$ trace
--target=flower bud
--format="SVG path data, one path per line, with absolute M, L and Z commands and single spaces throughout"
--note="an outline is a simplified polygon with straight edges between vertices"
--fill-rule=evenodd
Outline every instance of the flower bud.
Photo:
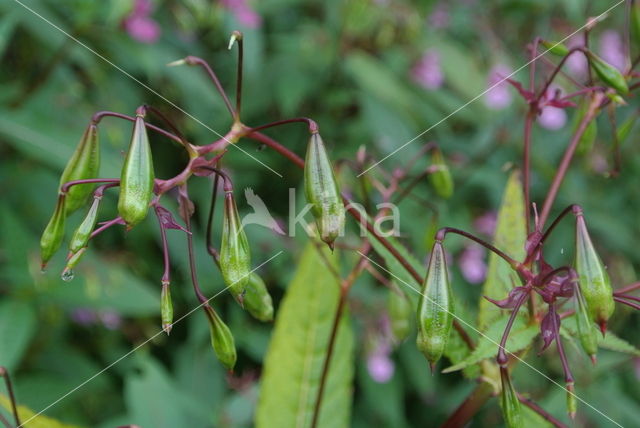
M 587 304 L 582 293 L 580 285 L 576 284 L 574 288 L 575 304 L 575 313 L 577 330 L 581 345 L 583 349 L 595 365 L 598 346 L 597 336 L 597 332 L 593 325 L 593 321 L 589 315 Z
M 613 293 L 608 274 L 593 245 L 587 229 L 585 221 L 581 212 L 576 215 L 576 248 L 575 265 L 576 271 L 579 277 L 579 282 L 583 296 L 584 296 L 591 319 L 599 325 L 604 335 L 607 322 L 614 310 L 615 304 L 614 305 Z
M 234 339 L 232 334 L 227 325 L 222 321 L 218 315 L 209 305 L 205 305 L 204 308 L 209 322 L 211 337 L 211 342 L 215 353 L 220 362 L 229 370 L 232 371 L 235 365 L 237 357 Z
M 64 230 L 66 217 L 65 200 L 65 195 L 59 195 L 54 212 L 42 235 L 40 241 L 42 270 L 46 265 L 47 263 L 59 248 L 61 246 L 64 236 Z
M 443 198 L 449 198 L 452 196 L 454 189 L 454 183 L 449 169 L 440 150 L 436 148 L 433 150 L 432 159 L 432 165 L 437 168 L 429 177 L 431 184 L 439 196 Z
M 589 153 L 593 147 L 597 136 L 597 122 L 594 118 L 589 122 L 582 135 L 576 149 L 576 154 L 584 155 Z M 591 99 L 586 97 L 580 104 L 575 114 L 573 124 L 574 124 L 573 129 L 574 133 L 575 133 L 588 110 Z
M 405 293 L 397 287 L 393 287 L 388 294 L 387 307 L 390 324 L 390 327 L 393 338 L 396 343 L 400 343 L 408 337 L 411 327 L 410 322 L 412 311 L 410 302 Z
M 98 208 L 102 197 L 95 197 L 93 202 L 87 214 L 72 236 L 69 247 L 70 253 L 68 257 L 69 258 L 87 245 L 96 223 Z
M 337 181 L 323 142 L 318 133 L 312 133 L 307 148 L 304 173 L 304 184 L 306 199 L 312 206 L 311 210 L 314 216 L 321 239 L 332 248 L 335 240 L 344 228 L 345 218 L 345 211 Z
M 222 238 L 220 252 L 220 268 L 224 280 L 236 300 L 242 305 L 245 291 L 249 278 L 251 270 L 251 262 L 250 249 L 246 235 L 241 224 L 232 191 L 225 192 Z
M 453 302 L 446 264 L 444 251 L 441 241 L 436 241 L 433 247 L 426 277 L 423 286 L 418 306 L 417 320 L 418 324 L 417 346 L 429 361 L 432 370 L 443 354 L 448 340 L 453 321 Z
M 76 148 L 72 156 L 69 160 L 61 176 L 60 182 L 60 186 L 70 181 L 89 179 L 97 177 L 99 170 L 100 162 L 99 139 L 97 126 L 91 123 L 85 131 Z M 69 215 L 85 203 L 93 188 L 93 184 L 78 184 L 69 188 L 66 198 L 66 214 Z
M 510 376 L 506 368 L 500 368 L 502 390 L 501 391 L 501 400 L 500 402 L 506 426 L 509 428 L 519 428 L 523 427 L 523 423 L 521 407 L 519 399 L 511 381 Z
M 127 225 L 127 229 L 130 229 L 143 220 L 147 215 L 149 204 L 153 195 L 154 175 L 152 156 L 148 137 L 143 117 L 139 114 L 136 118 L 129 148 L 121 174 L 120 193 L 118 203 L 118 212 Z
M 267 322 L 273 321 L 274 309 L 272 299 L 262 278 L 256 273 L 252 272 L 249 276 L 245 291 L 243 303 L 245 308 L 252 316 L 260 321 Z
M 609 64 L 599 57 L 591 52 L 588 52 L 588 56 L 591 66 L 599 78 L 608 86 L 616 90 L 619 94 L 624 95 L 628 94 L 629 90 L 625 79 L 621 72 L 615 67 Z
M 568 47 L 564 44 L 551 41 L 544 40 L 540 40 L 540 42 L 548 52 L 554 55 L 562 57 L 568 55 L 569 51 Z
M 162 281 L 161 302 L 161 316 L 162 328 L 168 336 L 172 328 L 173 320 L 173 308 L 171 296 L 170 291 L 170 285 L 169 281 Z

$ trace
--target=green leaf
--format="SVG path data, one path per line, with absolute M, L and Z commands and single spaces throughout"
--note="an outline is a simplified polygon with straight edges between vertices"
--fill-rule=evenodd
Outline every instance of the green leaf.
M 59 421 L 43 415 L 39 415 L 31 420 L 31 418 L 35 416 L 35 412 L 23 405 L 18 405 L 18 414 L 20 418 L 20 422 L 23 424 L 28 420 L 28 428 L 79 428 L 78 426 L 65 424 Z M 11 412 L 11 404 L 9 399 L 7 396 L 0 394 L 0 410 L 4 409 L 7 412 L 0 412 L 2 414 L 11 421 L 13 421 L 13 415 Z
M 280 427 L 309 427 L 312 420 L 325 355 L 339 296 L 339 285 L 319 255 L 322 250 L 326 259 L 336 266 L 337 254 L 331 254 L 324 245 L 318 250 L 311 242 L 306 248 L 277 315 L 273 336 L 266 356 L 255 425 L 259 428 Z M 349 427 L 352 395 L 353 363 L 353 338 L 347 313 L 340 322 L 324 392 L 318 427 Z
M 527 427 L 546 428 L 550 428 L 554 426 L 546 420 L 540 415 L 522 403 L 521 408 L 522 419 L 523 421 L 523 426 Z
M 616 335 L 608 330 L 604 339 L 601 334 L 597 334 L 599 348 L 602 348 L 635 356 L 640 356 L 640 349 L 639 349 L 625 340 Z M 577 327 L 574 315 L 563 320 L 562 324 L 562 328 L 572 336 L 577 338 Z
M 525 250 L 526 232 L 524 198 L 518 172 L 513 172 L 509 178 L 504 193 L 498 216 L 496 229 L 493 241 L 493 245 L 514 259 L 521 260 L 525 258 Z M 489 259 L 487 278 L 483 286 L 483 295 L 494 299 L 501 299 L 505 298 L 514 285 L 520 285 L 520 281 L 517 275 L 511 268 L 508 263 L 496 255 L 491 253 Z M 482 297 L 479 306 L 479 327 L 482 332 L 496 319 L 506 315 L 507 311 L 501 309 Z
M 27 346 L 36 332 L 36 315 L 32 307 L 25 302 L 20 301 L 15 300 L 8 300 L 0 304 L 0 365 L 5 366 L 10 372 L 14 369 L 20 361 Z
M 460 362 L 443 370 L 443 373 L 448 373 L 460 370 L 486 359 L 491 358 L 496 356 L 498 352 L 498 345 L 500 341 L 508 319 L 504 318 L 491 325 L 479 341 L 473 352 L 466 358 Z M 505 347 L 508 352 L 517 352 L 528 347 L 539 333 L 539 327 L 534 324 L 528 324 L 524 317 L 518 316 L 514 322 L 513 326 Z

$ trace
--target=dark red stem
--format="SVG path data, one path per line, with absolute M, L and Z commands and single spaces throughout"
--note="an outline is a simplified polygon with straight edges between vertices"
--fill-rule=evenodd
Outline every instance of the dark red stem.
M 557 428 L 569 428 L 560 421 L 554 417 L 533 401 L 531 399 L 525 398 L 522 394 L 518 393 L 517 394 L 520 402 L 528 407 Z
M 623 298 L 614 295 L 614 301 L 624 304 L 633 308 L 637 310 L 640 310 L 640 304 L 637 304 L 623 299 Z
M 302 122 L 307 123 L 310 133 L 314 134 L 319 132 L 319 128 L 316 122 L 309 118 L 303 117 L 298 118 L 294 118 L 277 121 L 246 129 L 244 132 L 247 134 L 251 134 L 256 132 L 262 130 L 282 125 L 291 123 Z
M 481 382 L 472 392 L 449 417 L 441 426 L 441 428 L 458 428 L 466 426 L 468 422 L 483 406 L 493 395 L 493 389 L 487 382 Z
M 508 337 L 509 334 L 514 322 L 520 308 L 525 301 L 530 295 L 530 293 L 523 293 L 517 302 L 511 313 L 504 331 L 500 342 L 499 347 L 498 353 L 496 359 L 497 363 L 502 367 L 506 367 L 508 361 L 507 352 L 505 348 Z
M 96 124 L 100 122 L 103 117 L 107 116 L 114 117 L 134 122 L 136 118 L 131 116 L 115 112 L 107 111 L 101 111 L 94 114 L 92 118 L 92 122 Z M 183 139 L 163 129 L 149 123 L 145 121 L 145 126 L 149 129 L 177 142 L 181 144 L 185 144 L 184 143 Z
M 11 405 L 12 410 L 17 427 L 19 427 L 21 424 L 18 413 L 17 407 L 17 403 L 12 385 L 8 371 L 4 366 L 0 366 L 0 375 L 4 378 L 7 391 L 10 399 Z
M 192 56 L 187 56 L 184 60 L 186 64 L 191 65 L 198 65 L 202 67 L 205 71 L 211 80 L 223 99 L 225 105 L 233 118 L 235 119 L 237 115 L 233 107 L 230 102 L 228 97 L 221 84 L 216 74 L 207 63 L 207 62 L 202 59 L 198 57 Z

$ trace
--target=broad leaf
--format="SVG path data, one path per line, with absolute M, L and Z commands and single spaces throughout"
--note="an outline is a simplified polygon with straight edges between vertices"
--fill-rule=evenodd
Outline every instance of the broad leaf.
M 65 424 L 56 420 L 43 415 L 39 415 L 35 417 L 36 413 L 27 407 L 22 405 L 18 405 L 18 413 L 21 423 L 24 424 L 30 428 L 79 428 L 78 426 Z M 13 422 L 13 415 L 11 412 L 11 402 L 7 396 L 0 394 L 0 414 L 4 415 L 9 421 Z M 30 421 L 26 424 L 24 423 Z
M 327 259 L 336 266 L 337 254 L 332 254 L 323 246 L 320 250 L 310 243 L 304 251 L 293 279 L 278 311 L 273 336 L 265 360 L 255 425 L 259 428 L 280 427 L 309 427 L 312 419 L 328 342 L 339 297 L 339 284 L 325 264 Z M 352 395 L 353 365 L 353 338 L 347 313 L 340 322 L 324 392 L 318 427 L 349 427 Z M 325 257 L 320 256 L 319 251 L 323 251 Z
M 466 358 L 460 362 L 443 370 L 443 374 L 463 369 L 469 366 L 488 358 L 492 358 L 497 355 L 501 338 L 507 322 L 506 318 L 495 323 L 485 332 L 485 336 L 481 338 L 473 352 Z M 539 327 L 534 324 L 529 324 L 525 321 L 524 317 L 518 316 L 514 322 L 513 326 L 505 347 L 508 352 L 517 352 L 528 347 L 539 333 Z
M 498 215 L 497 224 L 493 241 L 494 246 L 501 250 L 511 257 L 517 260 L 522 260 L 525 255 L 526 232 L 524 198 L 518 172 L 513 172 L 508 180 Z M 509 264 L 498 256 L 492 253 L 489 258 L 487 278 L 483 286 L 483 295 L 496 300 L 505 299 L 514 285 L 521 285 L 517 274 L 510 268 Z M 481 299 L 479 306 L 479 327 L 482 332 L 497 318 L 507 313 L 485 299 Z
M 11 372 L 19 362 L 27 346 L 36 332 L 36 316 L 33 307 L 24 302 L 13 300 L 8 300 L 0 304 L 0 365 L 4 366 Z

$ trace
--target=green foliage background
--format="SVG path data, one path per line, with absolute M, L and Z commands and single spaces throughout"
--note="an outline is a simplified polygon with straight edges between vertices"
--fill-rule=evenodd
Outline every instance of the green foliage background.
M 131 9 L 131 1 L 32 0 L 27 5 L 216 131 L 224 133 L 231 123 L 221 101 L 200 70 L 186 67 L 165 68 L 164 64 L 188 55 L 199 55 L 211 63 L 229 92 L 233 94 L 236 57 L 225 48 L 232 29 L 244 31 L 246 52 L 244 123 L 255 125 L 292 116 L 306 116 L 317 120 L 334 159 L 353 158 L 360 145 L 380 159 L 486 89 L 489 69 L 499 62 L 516 69 L 527 61 L 525 46 L 536 34 L 553 41 L 562 37 L 611 4 L 579 0 L 426 2 L 354 0 L 252 2 L 263 21 L 259 29 L 244 28 L 218 0 L 154 1 L 154 18 L 161 24 L 162 36 L 155 44 L 138 43 L 124 31 L 122 21 Z M 160 331 L 159 302 L 162 262 L 156 223 L 152 216 L 129 233 L 114 229 L 96 239 L 71 284 L 59 280 L 64 255 L 58 254 L 45 274 L 39 272 L 38 238 L 53 209 L 59 175 L 93 113 L 103 109 L 131 114 L 142 103 L 151 103 L 171 115 L 192 142 L 207 143 L 218 137 L 15 2 L 0 1 L 0 364 L 10 368 L 20 402 L 37 412 Z M 228 377 L 211 351 L 205 317 L 199 311 L 175 326 L 170 337 L 160 335 L 45 412 L 72 425 L 106 427 L 135 423 L 143 427 L 252 427 L 263 361 L 274 327 L 251 320 L 226 293 L 212 301 L 232 329 L 240 354 L 235 376 Z M 457 191 L 450 201 L 440 201 L 426 184 L 417 186 L 414 193 L 435 203 L 439 211 L 438 224 L 473 230 L 473 218 L 498 208 L 510 170 L 520 162 L 524 104 L 513 91 L 514 102 L 502 112 L 487 109 L 480 98 L 382 164 L 388 171 L 404 165 L 425 141 L 438 141 L 451 165 Z M 459 373 L 432 376 L 412 337 L 392 354 L 396 370 L 389 383 L 377 384 L 367 372 L 366 361 L 387 294 L 366 274 L 353 286 L 350 309 L 355 365 L 350 426 L 437 426 L 475 387 Z M 572 202 L 583 205 L 595 241 L 618 287 L 634 281 L 640 263 L 637 186 L 640 167 L 635 130 L 623 147 L 622 175 L 607 179 L 594 165 L 602 159 L 612 162 L 609 123 L 602 116 L 595 152 L 576 159 L 559 195 L 557 210 Z M 625 354 L 602 351 L 595 369 L 573 348 L 570 352 L 579 396 L 627 427 L 635 424 L 640 413 L 639 361 Z M 225 158 L 238 190 L 251 186 L 273 213 L 286 219 L 290 186 L 302 204 L 301 170 L 247 140 L 242 147 L 284 176 L 280 178 L 233 148 Z M 285 252 L 260 270 L 275 300 L 277 312 L 307 238 L 299 230 L 296 238 L 277 238 L 264 228 L 247 228 L 255 266 L 281 250 Z M 571 130 L 570 124 L 555 133 L 535 126 L 533 137 L 533 200 L 541 201 Z M 194 179 L 190 189 L 197 206 L 195 239 L 201 283 L 209 296 L 224 288 L 204 248 L 203 231 L 209 186 L 206 179 Z M 420 263 L 426 260 L 432 215 L 409 198 L 402 203 L 401 239 Z M 170 232 L 174 306 L 178 318 L 196 306 L 189 281 L 185 238 L 180 232 Z M 555 415 L 564 419 L 564 392 L 523 365 L 515 371 L 515 384 Z M 129 124 L 107 118 L 101 124 L 104 177 L 117 177 L 130 131 Z M 438 90 L 426 91 L 411 81 L 410 70 L 427 48 L 439 50 L 446 83 Z M 186 160 L 180 149 L 160 138 L 152 137 L 157 177 L 169 177 L 181 170 Z M 461 315 L 475 321 L 480 286 L 467 284 L 452 262 L 453 283 Z M 564 222 L 545 254 L 555 263 L 571 261 L 573 244 L 571 221 Z M 610 328 L 637 347 L 639 316 L 619 307 Z M 300 124 L 268 132 L 301 155 L 308 137 Z M 100 321 L 85 326 L 71 316 L 79 309 L 90 309 L 106 316 L 117 314 L 123 321 L 113 330 Z M 531 351 L 528 362 L 557 381 L 562 378 L 559 362 L 550 351 L 537 358 Z M 471 423 L 474 427 L 502 424 L 497 401 L 491 400 Z M 594 32 L 594 41 L 605 28 L 624 28 L 624 6 L 619 6 Z M 590 426 L 608 426 L 609 421 L 582 405 L 579 419 Z M 445 8 L 450 18 L 447 28 L 437 28 L 427 19 L 439 8 Z M 101 218 L 114 217 L 116 198 L 108 195 Z M 463 248 L 460 238 L 446 242 L 455 261 Z M 358 196 L 353 174 L 344 170 L 340 179 Z M 638 107 L 633 104 L 617 113 L 619 123 Z M 346 272 L 356 259 L 344 255 L 339 268 Z M 523 82 L 528 75 L 525 69 L 514 77 Z

